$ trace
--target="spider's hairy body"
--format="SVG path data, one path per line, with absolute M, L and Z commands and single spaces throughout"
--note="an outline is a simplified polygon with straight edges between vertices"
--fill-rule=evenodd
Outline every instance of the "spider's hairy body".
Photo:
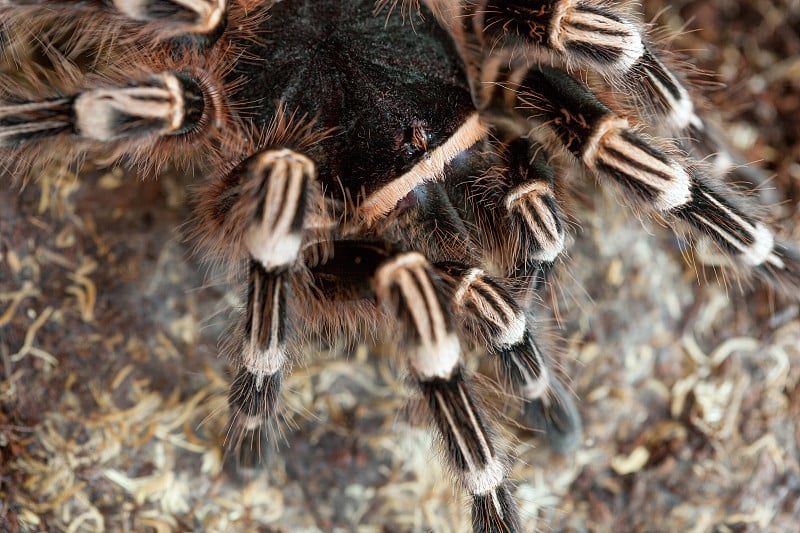
M 358 195 L 371 192 L 405 172 L 435 147 L 446 141 L 474 110 L 462 63 L 451 39 L 430 15 L 411 30 L 401 17 L 372 16 L 373 2 L 301 1 L 292 0 L 276 3 L 262 28 L 266 36 L 263 45 L 255 43 L 247 47 L 245 55 L 261 58 L 263 62 L 242 61 L 229 74 L 230 78 L 242 80 L 232 99 L 248 103 L 248 117 L 261 129 L 266 128 L 276 114 L 278 102 L 297 116 L 313 117 L 315 127 L 333 132 L 310 149 L 309 155 L 317 162 L 319 180 L 331 194 L 340 195 L 343 189 L 354 198 Z M 427 149 L 414 148 L 413 139 L 405 139 L 417 124 L 426 124 Z M 405 142 L 408 146 L 398 150 Z
M 584 0 L 431 0 L 418 6 L 407 3 L 386 15 L 373 0 L 190 1 L 184 2 L 123 0 L 111 7 L 81 3 L 80 18 L 110 20 L 166 43 L 146 52 L 124 40 L 100 82 L 84 75 L 78 62 L 85 41 L 42 22 L 42 37 L 62 46 L 64 88 L 33 72 L 1 73 L 7 81 L 0 95 L 0 143 L 17 171 L 48 146 L 77 146 L 74 153 L 109 152 L 155 168 L 182 156 L 205 175 L 197 189 L 190 235 L 202 253 L 246 274 L 247 301 L 225 349 L 236 367 L 228 398 L 231 414 L 227 440 L 243 467 L 258 459 L 261 441 L 272 436 L 284 374 L 309 337 L 368 336 L 381 332 L 399 347 L 442 444 L 451 471 L 472 499 L 472 523 L 475 532 L 522 531 L 508 474 L 512 462 L 497 437 L 462 357 L 466 348 L 477 347 L 497 359 L 502 380 L 521 405 L 524 426 L 545 432 L 549 443 L 565 453 L 580 445 L 581 422 L 572 399 L 559 382 L 532 322 L 532 303 L 564 251 L 566 231 L 559 181 L 548 152 L 557 151 L 587 172 L 618 186 L 636 207 L 645 206 L 671 224 L 686 222 L 741 267 L 796 295 L 800 276 L 797 252 L 751 214 L 751 207 L 693 160 L 709 147 L 721 151 L 677 74 L 671 73 L 628 12 L 608 2 Z M 28 13 L 47 19 L 49 2 L 20 0 L 1 10 L 19 21 Z M 628 88 L 641 106 L 640 116 L 626 116 Z M 682 143 L 652 137 L 663 130 L 677 131 Z M 586 71 L 601 74 L 589 85 L 580 80 Z M 597 86 L 610 88 L 607 101 L 597 97 Z

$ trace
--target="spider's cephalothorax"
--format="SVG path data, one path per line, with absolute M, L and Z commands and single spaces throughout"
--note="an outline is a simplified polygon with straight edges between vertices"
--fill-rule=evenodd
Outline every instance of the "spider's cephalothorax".
M 62 146 L 77 158 L 88 152 L 129 158 L 153 169 L 167 161 L 185 160 L 208 174 L 198 190 L 192 234 L 207 256 L 247 270 L 247 303 L 229 346 L 237 371 L 230 390 L 231 438 L 242 461 L 249 461 L 276 414 L 283 372 L 308 336 L 387 335 L 397 343 L 443 443 L 449 465 L 473 500 L 474 531 L 520 531 L 507 473 L 510 462 L 498 444 L 462 360 L 463 348 L 476 346 L 496 357 L 503 380 L 521 400 L 526 425 L 546 432 L 549 443 L 566 452 L 579 444 L 581 427 L 575 406 L 550 370 L 531 323 L 529 306 L 564 248 L 565 228 L 555 175 L 543 146 L 562 152 L 602 179 L 614 182 L 635 201 L 673 222 L 687 222 L 735 263 L 796 295 L 799 277 L 797 254 L 750 214 L 747 204 L 692 161 L 725 153 L 695 108 L 678 75 L 672 74 L 627 12 L 601 0 L 430 0 L 418 8 L 412 1 L 388 14 L 372 0 L 117 0 L 107 3 L 6 0 L 0 7 L 6 65 L 0 73 L 0 148 L 11 171 L 20 172 L 37 158 Z M 28 68 L 21 51 L 9 45 L 26 40 L 48 44 L 38 49 L 53 62 L 49 72 Z M 643 135 L 646 127 L 682 138 L 682 146 Z M 595 85 L 612 89 L 602 104 L 595 94 Z M 139 42 L 149 39 L 161 44 L 144 49 Z M 736 172 L 718 162 L 715 173 Z M 643 125 L 632 130 L 626 116 Z

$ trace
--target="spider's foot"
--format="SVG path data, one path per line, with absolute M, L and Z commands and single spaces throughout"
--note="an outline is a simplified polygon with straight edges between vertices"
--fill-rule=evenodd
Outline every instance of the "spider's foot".
M 269 375 L 254 373 L 246 366 L 240 369 L 231 387 L 229 394 L 229 403 L 232 413 L 228 436 L 226 459 L 226 468 L 233 478 L 243 482 L 252 479 L 258 471 L 269 463 L 270 453 L 275 447 L 274 436 L 276 435 L 275 420 L 276 407 L 281 389 L 282 371 L 277 371 Z
M 779 240 L 775 240 L 772 251 L 764 262 L 756 268 L 757 275 L 763 278 L 775 288 L 796 299 L 800 299 L 800 249 L 795 245 Z
M 511 533 L 522 531 L 514 502 L 509 490 L 507 481 L 486 493 L 473 495 L 472 516 L 473 532 L 478 533 Z
M 550 448 L 562 454 L 568 454 L 576 450 L 582 442 L 582 422 L 576 405 L 571 396 L 557 380 L 552 380 L 548 392 L 543 396 L 538 398 L 525 400 L 523 406 L 523 421 L 531 430 L 544 433 L 543 437 Z
M 268 467 L 271 461 L 274 445 L 268 429 L 263 425 L 258 428 L 242 432 L 235 446 L 225 452 L 224 468 L 230 479 L 243 484 L 253 480 L 260 472 Z

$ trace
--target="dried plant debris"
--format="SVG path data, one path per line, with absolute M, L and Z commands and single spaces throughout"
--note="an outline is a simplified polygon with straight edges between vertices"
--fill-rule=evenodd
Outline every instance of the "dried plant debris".
M 227 411 L 227 368 L 216 355 L 226 312 L 241 305 L 235 292 L 196 263 L 176 229 L 186 217 L 185 194 L 193 179 L 172 176 L 143 182 L 118 170 L 84 170 L 79 177 L 56 165 L 22 188 L 2 180 L 0 193 L 0 531 L 259 531 L 460 532 L 468 529 L 468 517 L 433 455 L 435 448 L 425 426 L 408 420 L 410 394 L 398 369 L 377 347 L 311 349 L 286 382 L 284 421 L 277 444 L 261 443 L 268 467 L 247 477 L 232 478 L 222 453 Z M 549 531 L 792 531 L 800 521 L 800 310 L 797 303 L 759 288 L 726 290 L 712 268 L 697 272 L 682 259 L 681 243 L 660 229 L 623 218 L 614 199 L 590 190 L 593 206 L 578 197 L 571 207 L 578 225 L 570 252 L 573 267 L 563 274 L 556 315 L 543 305 L 540 316 L 566 335 L 562 365 L 585 422 L 585 441 L 576 453 L 558 457 L 533 435 L 508 423 L 513 451 L 521 458 L 512 474 L 527 528 Z M 709 110 L 717 110 L 732 143 L 748 161 L 759 161 L 775 177 L 758 186 L 787 234 L 800 241 L 800 32 L 800 5 L 793 0 L 696 1 L 646 2 L 649 15 L 679 35 L 669 45 L 728 86 L 711 92 Z

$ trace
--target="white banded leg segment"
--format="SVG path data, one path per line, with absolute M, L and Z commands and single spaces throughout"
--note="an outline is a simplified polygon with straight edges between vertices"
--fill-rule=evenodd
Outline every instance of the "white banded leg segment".
M 723 193 L 716 190 L 696 176 L 692 187 L 692 201 L 674 212 L 679 217 L 689 222 L 730 254 L 749 267 L 758 267 L 769 261 L 772 267 L 780 268 L 785 266 L 775 252 L 775 240 L 773 234 L 769 228 L 749 216 Z
M 688 172 L 669 156 L 631 131 L 626 121 L 618 117 L 599 101 L 585 85 L 566 74 L 555 69 L 542 67 L 541 69 L 531 69 L 525 77 L 524 89 L 531 92 L 521 94 L 520 100 L 531 118 L 543 120 L 548 123 L 565 146 L 591 170 L 610 176 L 638 197 L 661 211 L 667 211 L 684 204 L 689 200 L 691 179 Z
M 564 249 L 565 229 L 562 220 L 562 214 L 555 195 L 553 171 L 547 161 L 547 156 L 542 147 L 523 139 L 515 139 L 503 147 L 503 157 L 508 165 L 505 177 L 510 186 L 502 198 L 502 206 L 506 211 L 514 241 L 519 249 L 516 253 L 516 273 L 528 274 L 542 263 L 552 264 Z
M 204 108 L 204 97 L 199 83 L 183 74 L 165 71 L 133 86 L 90 90 L 78 95 L 74 100 L 75 131 L 79 136 L 100 141 L 110 141 L 132 137 L 174 135 L 188 132 L 199 124 Z
M 460 343 L 452 325 L 452 318 L 441 293 L 441 288 L 435 284 L 434 275 L 427 260 L 420 253 L 410 252 L 396 256 L 381 265 L 375 275 L 376 293 L 379 299 L 397 318 L 402 331 L 411 371 L 419 380 L 438 379 L 447 379 L 458 369 L 461 359 Z
M 521 242 L 530 241 L 530 246 L 522 247 L 527 253 L 528 261 L 552 263 L 563 252 L 565 240 L 565 232 L 561 219 L 561 214 L 552 188 L 546 183 L 536 181 L 519 185 L 510 191 L 504 200 L 504 206 L 512 219 L 512 227 L 519 228 L 518 232 L 528 237 Z
M 635 24 L 615 13 L 608 2 L 585 0 L 487 0 L 482 13 L 477 16 L 483 16 L 483 30 L 491 35 L 501 36 L 505 35 L 541 46 L 545 46 L 559 53 L 567 60 L 591 64 L 624 73 L 637 61 L 644 51 L 641 34 Z
M 466 327 L 476 339 L 499 357 L 501 375 L 522 399 L 523 421 L 528 428 L 543 432 L 549 445 L 562 453 L 572 451 L 580 444 L 582 436 L 582 423 L 575 403 L 558 381 L 551 376 L 541 351 L 534 339 L 533 334 L 524 314 L 513 298 L 503 287 L 479 270 L 454 263 L 437 264 L 454 286 L 454 308 L 467 318 Z
M 96 141 L 107 142 L 136 137 L 175 135 L 185 133 L 196 127 L 202 118 L 204 110 L 204 97 L 200 86 L 196 81 L 180 73 L 164 72 L 130 86 L 87 90 L 73 97 L 21 103 L 0 102 L 0 147 L 20 145 L 66 132 Z
M 135 20 L 150 22 L 154 21 L 171 24 L 177 26 L 175 33 L 207 34 L 215 31 L 224 21 L 228 4 L 227 0 L 113 0 L 113 5 L 122 13 Z
M 692 128 L 703 130 L 705 126 L 701 118 L 697 115 L 694 104 L 687 90 L 678 78 L 667 67 L 650 47 L 646 47 L 643 54 L 630 70 L 633 79 L 637 80 L 636 85 L 631 87 L 640 101 L 650 113 L 663 119 L 675 130 L 680 131 Z
M 613 117 L 599 124 L 583 155 L 583 163 L 592 170 L 610 176 L 637 197 L 646 201 L 657 210 L 664 212 L 680 207 L 690 201 L 691 176 L 687 170 L 663 152 L 651 145 L 628 129 L 627 121 Z
M 253 211 L 253 219 L 244 236 L 244 243 L 250 255 L 268 271 L 287 269 L 295 263 L 300 252 L 303 235 L 303 226 L 308 198 L 308 190 L 316 172 L 314 163 L 307 157 L 289 149 L 268 150 L 252 157 L 245 163 L 244 174 L 257 185 L 253 188 L 258 202 Z M 253 198 L 242 198 L 242 202 L 250 202 Z
M 550 31 L 549 42 L 553 48 L 564 53 L 569 60 L 576 56 L 608 68 L 612 68 L 620 72 L 625 72 L 637 61 L 644 51 L 641 35 L 636 25 L 613 12 L 608 3 L 594 0 L 562 0 L 559 4 Z
M 446 453 L 461 481 L 473 497 L 473 525 L 475 533 L 494 530 L 482 528 L 476 524 L 494 524 L 498 531 L 520 531 L 518 520 L 513 502 L 507 488 L 506 477 L 507 468 L 504 459 L 497 453 L 483 415 L 473 398 L 473 393 L 459 366 L 448 379 L 436 378 L 420 380 L 419 385 L 434 421 L 442 436 Z
M 0 146 L 18 145 L 66 132 L 70 132 L 84 138 L 104 142 L 109 142 L 127 138 L 138 137 L 172 135 L 186 133 L 197 126 L 204 113 L 204 98 L 200 85 L 188 76 L 172 72 L 164 72 L 131 86 L 88 90 L 73 97 L 34 102 L 10 103 L 0 102 Z
M 244 429 L 253 429 L 263 424 L 273 416 L 281 384 L 281 373 L 287 359 L 286 336 L 286 286 L 285 274 L 267 272 L 257 261 L 251 261 L 247 304 L 240 358 L 237 362 L 240 367 L 230 390 L 229 403 L 233 412 L 232 423 L 238 424 Z
M 475 338 L 500 357 L 502 373 L 524 400 L 540 398 L 547 392 L 550 378 L 544 359 L 540 351 L 534 342 L 524 313 L 520 307 L 505 289 L 479 269 L 466 267 L 453 263 L 439 265 L 443 272 L 454 279 L 455 288 L 454 297 L 454 309 L 463 313 L 467 320 L 467 326 Z

